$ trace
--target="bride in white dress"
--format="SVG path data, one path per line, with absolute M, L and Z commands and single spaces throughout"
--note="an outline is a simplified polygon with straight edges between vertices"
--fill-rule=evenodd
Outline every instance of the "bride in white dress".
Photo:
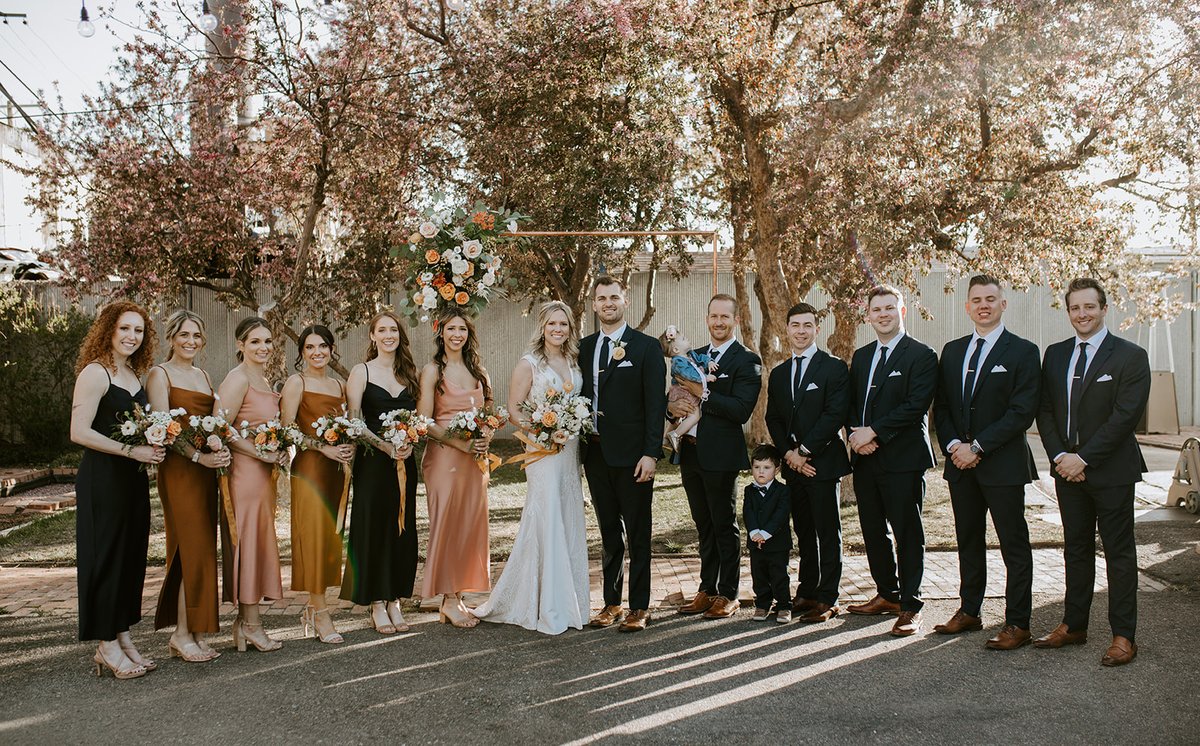
M 589 620 L 590 600 L 583 489 L 581 480 L 579 443 L 577 438 L 568 441 L 559 453 L 541 458 L 527 467 L 527 497 L 512 552 L 488 600 L 471 612 L 483 621 L 512 624 L 547 634 L 560 634 L 568 628 L 581 629 Z M 554 301 L 541 305 L 538 316 L 538 329 L 530 343 L 530 351 L 520 359 L 513 373 L 508 402 L 513 423 L 523 427 L 519 402 L 540 400 L 549 387 L 562 391 L 567 382 L 578 392 L 583 383 L 577 364 L 579 336 L 568 307 L 563 302 Z

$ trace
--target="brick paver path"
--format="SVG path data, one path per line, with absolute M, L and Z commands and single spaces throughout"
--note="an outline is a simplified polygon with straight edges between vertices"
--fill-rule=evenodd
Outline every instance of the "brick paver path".
M 0 567 L 0 614 L 15 616 L 74 615 L 76 611 L 76 580 L 74 568 L 28 568 Z M 652 569 L 652 606 L 674 606 L 696 591 L 699 575 L 699 559 L 693 556 L 660 555 L 654 558 Z M 926 555 L 923 595 L 928 600 L 957 598 L 958 578 L 957 554 L 952 552 L 931 552 Z M 1062 551 L 1057 549 L 1034 549 L 1034 593 L 1062 596 L 1065 591 Z M 865 556 L 846 556 L 841 588 L 843 602 L 863 601 L 875 594 Z M 999 550 L 989 550 L 987 597 L 1004 597 L 1004 569 Z M 143 611 L 147 619 L 152 619 L 164 570 L 161 566 L 148 568 L 143 599 Z M 303 594 L 286 591 L 285 597 L 264 608 L 266 614 L 299 616 L 303 607 Z M 593 608 L 601 605 L 599 562 L 593 560 L 591 567 Z M 1139 590 L 1145 592 L 1164 591 L 1165 584 L 1139 573 Z M 750 601 L 748 559 L 742 567 L 742 601 Z M 1096 590 L 1107 588 L 1103 560 L 1097 557 Z M 336 599 L 336 590 L 330 590 L 330 600 L 346 610 L 353 605 Z M 283 567 L 285 589 L 290 585 L 290 566 Z M 499 576 L 504 563 L 492 563 L 493 578 Z M 231 604 L 222 604 L 221 613 L 232 615 L 235 610 Z M 794 559 L 792 565 L 793 579 L 796 565 Z

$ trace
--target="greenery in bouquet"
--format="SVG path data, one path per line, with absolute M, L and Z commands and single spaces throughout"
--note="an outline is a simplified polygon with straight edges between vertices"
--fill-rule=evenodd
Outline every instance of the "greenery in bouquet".
M 428 211 L 408 240 L 405 249 L 393 250 L 397 254 L 408 254 L 412 261 L 403 285 L 411 291 L 398 304 L 413 325 L 426 322 L 444 309 L 452 308 L 472 317 L 477 316 L 490 299 L 502 291 L 501 267 L 503 263 L 498 251 L 499 245 L 517 239 L 503 234 L 515 232 L 526 217 L 515 212 L 493 210 L 478 202 L 468 210 L 462 208 Z

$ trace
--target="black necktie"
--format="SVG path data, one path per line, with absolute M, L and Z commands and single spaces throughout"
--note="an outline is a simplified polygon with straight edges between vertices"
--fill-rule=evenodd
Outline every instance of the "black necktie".
M 867 394 L 863 417 L 863 425 L 867 427 L 870 423 L 870 406 L 875 394 L 878 390 L 881 384 L 884 373 L 888 351 L 887 346 L 881 346 L 879 358 L 872 374 L 870 388 Z
M 976 347 L 969 361 L 964 381 L 962 395 L 962 406 L 963 412 L 969 427 L 969 418 L 970 404 L 973 394 L 982 352 L 985 342 L 985 338 L 980 338 L 976 340 Z
M 1075 447 L 1079 446 L 1078 421 L 1077 413 L 1081 399 L 1083 387 L 1083 381 L 1087 365 L 1087 342 L 1080 342 L 1079 347 L 1079 353 L 1073 373 L 1068 413 L 1068 438 L 1070 446 Z
M 607 367 L 610 361 L 610 350 L 611 340 L 607 335 L 603 336 L 600 350 L 599 367 L 599 371 L 604 371 Z
M 795 358 L 795 371 L 793 383 L 794 398 L 798 397 L 801 391 L 801 386 L 804 373 L 804 365 L 806 358 L 803 356 L 799 356 Z
M 710 361 L 715 364 L 720 354 L 720 351 L 716 349 L 710 349 Z

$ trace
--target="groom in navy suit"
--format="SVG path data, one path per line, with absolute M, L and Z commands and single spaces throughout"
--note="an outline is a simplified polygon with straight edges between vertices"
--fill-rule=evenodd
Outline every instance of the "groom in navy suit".
M 620 621 L 626 549 L 629 554 L 629 612 L 621 623 L 621 632 L 643 631 L 649 622 L 652 491 L 657 459 L 661 458 L 666 402 L 666 363 L 657 340 L 628 326 L 624 318 L 626 307 L 625 287 L 619 279 L 603 274 L 593 285 L 593 309 L 600 321 L 600 330 L 584 338 L 580 344 L 579 363 L 583 380 L 582 396 L 592 400 L 597 432 L 590 437 L 583 464 L 602 538 L 604 608 L 589 622 L 592 627 L 608 627 Z

